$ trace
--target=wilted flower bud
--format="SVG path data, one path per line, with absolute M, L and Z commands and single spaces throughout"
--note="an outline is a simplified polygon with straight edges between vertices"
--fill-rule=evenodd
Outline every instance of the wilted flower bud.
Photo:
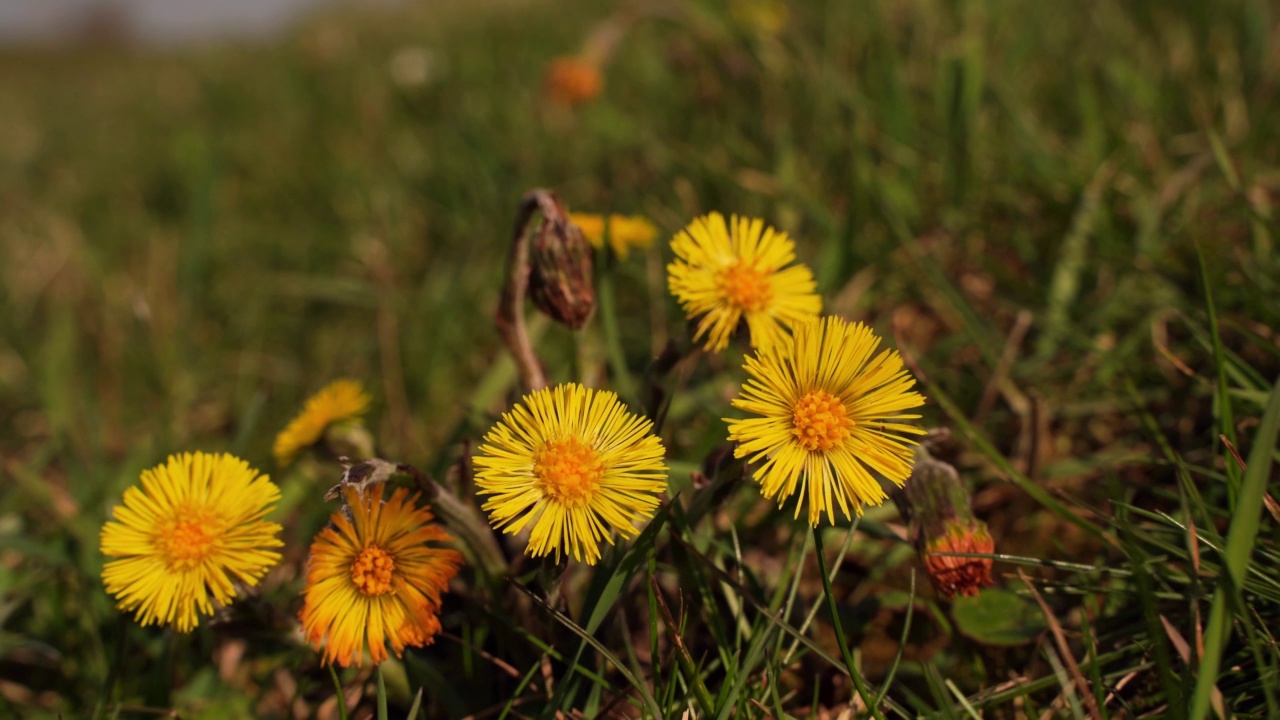
M 577 226 L 568 220 L 563 213 L 545 214 L 532 239 L 528 292 L 533 304 L 545 314 L 572 329 L 580 329 L 586 322 L 594 307 L 595 297 L 592 268 L 592 250 Z
M 993 565 L 991 558 L 957 557 L 949 553 L 991 554 L 996 547 L 985 523 L 975 517 L 971 509 L 969 495 L 952 465 L 933 459 L 923 447 L 918 450 L 915 466 L 903 489 L 907 500 L 911 537 L 936 590 L 948 600 L 956 596 L 974 596 L 982 588 L 993 584 L 991 573 Z

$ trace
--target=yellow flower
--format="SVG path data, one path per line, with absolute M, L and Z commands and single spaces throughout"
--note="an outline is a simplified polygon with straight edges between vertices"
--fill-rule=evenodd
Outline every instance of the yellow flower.
M 492 496 L 483 505 L 495 527 L 513 534 L 532 523 L 527 552 L 536 558 L 554 550 L 558 562 L 563 551 L 591 565 L 600 558 L 599 541 L 613 542 L 610 528 L 629 538 L 638 534 L 634 522 L 652 517 L 658 505 L 658 495 L 667 488 L 667 470 L 663 462 L 664 449 L 660 440 L 651 434 L 651 422 L 628 411 L 613 392 L 591 390 L 577 384 L 566 384 L 528 394 L 489 431 L 474 460 L 478 494 Z
M 729 419 L 729 439 L 738 442 L 735 457 L 749 457 L 752 463 L 763 461 L 753 473 L 765 496 L 781 504 L 794 493 L 808 498 L 808 521 L 816 527 L 824 510 L 834 524 L 836 505 L 848 519 L 851 511 L 861 516 L 863 505 L 879 505 L 886 497 L 872 470 L 901 486 L 911 472 L 914 441 L 899 434 L 924 434 L 919 428 L 898 421 L 921 417 L 900 412 L 924 404 L 923 396 L 911 390 L 914 383 L 896 350 L 876 351 L 880 341 L 867 326 L 832 317 L 797 325 L 790 340 L 762 349 L 747 358 L 744 367 L 749 376 L 733 406 L 760 417 Z
M 387 642 L 399 658 L 405 648 L 430 644 L 441 628 L 438 617 L 443 593 L 463 562 L 458 551 L 427 544 L 451 542 L 452 538 L 434 522 L 429 508 L 417 508 L 404 487 L 395 491 L 385 505 L 382 501 L 384 485 L 378 484 L 364 498 L 355 487 L 343 488 L 346 507 L 332 514 L 331 525 L 320 532 L 311 545 L 303 607 L 299 616 L 306 639 L 318 650 L 323 646 L 323 663 L 345 666 L 362 665 L 366 647 L 375 666 L 387 659 Z
M 694 340 L 707 336 L 706 349 L 713 352 L 723 350 L 741 321 L 745 318 L 752 348 L 763 347 L 786 337 L 786 332 L 795 323 L 814 318 L 821 312 L 821 298 L 813 292 L 816 286 L 811 270 L 801 264 L 785 267 L 795 260 L 794 244 L 785 234 L 765 226 L 762 220 L 733 217 L 729 227 L 718 212 L 696 219 L 673 239 L 672 248 L 678 259 L 668 265 L 669 286 L 690 319 L 700 317 Z
M 370 400 L 358 381 L 343 379 L 332 382 L 306 401 L 303 411 L 290 422 L 275 438 L 274 453 L 277 463 L 283 467 L 292 463 L 298 453 L 319 441 L 331 424 L 357 418 L 367 410 Z
M 141 488 L 130 487 L 101 532 L 101 553 L 117 559 L 106 563 L 102 576 L 107 592 L 115 598 L 121 611 L 133 611 L 141 625 L 171 624 L 180 632 L 188 632 L 198 625 L 198 615 L 212 615 L 214 601 L 223 606 L 236 596 L 236 581 L 253 587 L 282 556 L 266 548 L 280 547 L 280 524 L 263 520 L 281 495 L 277 487 L 242 460 L 228 454 L 193 453 L 168 457 L 167 463 L 141 473 Z
M 779 0 L 731 0 L 730 7 L 730 16 L 739 23 L 749 28 L 756 30 L 759 34 L 767 36 L 775 36 L 785 29 L 789 21 L 789 11 L 786 3 Z
M 631 247 L 646 249 L 652 246 L 658 232 L 656 227 L 647 219 L 639 215 L 627 216 L 612 213 L 608 218 L 608 236 L 611 248 L 615 254 L 621 258 L 626 258 Z M 597 248 L 603 247 L 606 233 L 604 216 L 592 214 L 570 213 L 569 218 L 581 231 L 585 239 Z

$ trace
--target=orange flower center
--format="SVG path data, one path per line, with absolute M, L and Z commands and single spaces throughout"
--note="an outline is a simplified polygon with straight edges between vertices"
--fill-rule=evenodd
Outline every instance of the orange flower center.
M 839 398 L 819 389 L 806 394 L 796 404 L 792 412 L 793 433 L 799 443 L 809 451 L 828 451 L 848 437 L 854 422 L 849 418 L 845 407 Z
M 604 465 L 599 453 L 590 445 L 575 437 L 545 442 L 534 454 L 534 472 L 540 489 L 548 498 L 573 506 L 585 505 L 597 489 L 604 474 Z
M 361 551 L 352 565 L 350 571 L 352 580 L 360 592 L 367 596 L 379 596 L 392 592 L 392 579 L 395 562 L 391 555 L 384 550 L 376 546 L 369 546 Z
M 768 274 L 743 263 L 739 262 L 721 271 L 718 277 L 718 284 L 725 298 L 732 304 L 745 311 L 759 312 L 765 309 L 772 298 L 773 293 Z
M 214 550 L 217 543 L 224 533 L 225 523 L 220 516 L 201 508 L 181 507 L 175 514 L 181 518 L 164 528 L 156 537 L 156 546 L 159 553 L 171 570 L 180 571 L 189 570 L 197 566 Z

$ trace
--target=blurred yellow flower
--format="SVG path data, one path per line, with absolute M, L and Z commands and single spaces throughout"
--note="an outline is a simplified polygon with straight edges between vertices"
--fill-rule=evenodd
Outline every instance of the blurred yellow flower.
M 463 563 L 459 551 L 436 546 L 453 539 L 434 522 L 429 508 L 417 508 L 404 487 L 395 491 L 385 505 L 382 500 L 385 485 L 378 484 L 363 497 L 355 486 L 343 488 L 345 507 L 332 514 L 329 525 L 316 536 L 310 548 L 303 607 L 299 616 L 306 640 L 323 653 L 323 663 L 362 667 L 366 648 L 375 666 L 388 658 L 387 643 L 399 658 L 406 647 L 430 645 L 441 628 L 438 616 L 443 594 Z
M 552 60 L 548 67 L 546 77 L 546 96 L 554 102 L 570 106 L 584 103 L 595 98 L 602 92 L 603 80 L 600 70 L 595 63 L 581 57 L 561 56 Z
M 733 406 L 759 417 L 728 419 L 730 440 L 739 442 L 734 455 L 760 464 L 753 473 L 765 496 L 781 504 L 795 493 L 807 499 L 809 524 L 817 526 L 824 511 L 834 524 L 836 505 L 848 519 L 851 511 L 860 516 L 864 505 L 879 505 L 887 497 L 871 470 L 901 486 L 911 472 L 914 442 L 901 434 L 925 434 L 922 429 L 898 421 L 921 417 L 901 411 L 923 405 L 924 397 L 910 389 L 915 384 L 896 350 L 875 352 L 881 340 L 866 326 L 833 316 L 795 326 L 793 338 L 761 349 L 746 359 L 744 367 L 749 377 Z
M 106 563 L 102 576 L 107 592 L 116 599 L 120 611 L 132 611 L 143 626 L 153 624 L 171 625 L 180 632 L 188 632 L 198 625 L 199 615 L 212 615 L 214 601 L 223 606 L 235 598 L 237 581 L 253 587 L 282 556 L 267 548 L 280 547 L 280 524 L 263 520 L 281 496 L 277 487 L 242 460 L 228 454 L 199 453 L 170 456 L 166 463 L 141 473 L 141 488 L 130 487 L 101 532 L 101 553 L 115 559 Z
M 787 331 L 793 324 L 816 317 L 822 308 L 821 298 L 814 292 L 816 284 L 809 268 L 800 263 L 786 267 L 795 260 L 794 244 L 786 234 L 765 226 L 763 220 L 733 217 L 728 226 L 720 213 L 713 213 L 696 219 L 673 239 L 672 248 L 678 258 L 667 266 L 669 286 L 690 319 L 699 318 L 694 342 L 706 336 L 705 349 L 714 352 L 723 351 L 741 321 L 746 320 L 752 348 L 760 348 L 785 338 Z
M 608 217 L 608 235 L 610 247 L 617 256 L 626 258 L 631 247 L 642 249 L 651 247 L 658 234 L 656 226 L 642 216 L 625 216 L 611 213 Z M 570 213 L 569 218 L 581 231 L 583 236 L 596 248 L 603 248 L 606 232 L 604 216 L 594 214 Z
M 277 463 L 282 467 L 289 465 L 301 451 L 318 442 L 331 424 L 356 419 L 366 411 L 371 401 L 357 380 L 341 379 L 329 384 L 306 401 L 303 411 L 290 422 L 276 437 L 273 452 Z
M 764 35 L 771 36 L 777 35 L 787 27 L 790 18 L 787 4 L 781 0 L 732 0 L 730 4 L 730 16 L 739 23 Z
M 600 558 L 599 540 L 613 542 L 611 529 L 630 539 L 638 533 L 633 523 L 652 517 L 668 482 L 662 442 L 652 434 L 652 422 L 628 411 L 614 393 L 589 389 L 577 384 L 565 384 L 528 394 L 487 433 L 474 461 L 478 494 L 491 496 L 483 505 L 495 527 L 513 535 L 533 523 L 526 553 L 537 558 L 554 551 L 558 563 L 562 551 L 591 565 Z

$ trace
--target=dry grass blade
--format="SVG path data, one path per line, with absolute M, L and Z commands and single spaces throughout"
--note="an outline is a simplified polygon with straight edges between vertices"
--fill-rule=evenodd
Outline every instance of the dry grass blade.
M 1271 496 L 1269 492 L 1264 492 L 1262 501 L 1275 522 L 1280 523 L 1280 502 L 1278 502 Z M 1219 438 L 1229 450 L 1241 470 L 1243 471 L 1247 470 L 1247 465 L 1232 442 L 1224 435 L 1220 434 Z
M 1082 672 L 1071 650 L 1060 624 L 1040 594 L 1023 571 L 1019 568 L 1018 576 L 1026 586 L 1039 606 L 1044 616 L 1053 636 L 1060 655 L 1064 660 L 1082 699 L 1091 717 L 1095 720 L 1101 720 L 1102 716 L 1092 689 Z
M 703 682 L 696 664 L 689 652 L 680 631 L 681 625 L 677 623 L 670 610 L 664 594 L 662 592 L 656 578 L 651 577 L 650 582 L 671 642 L 675 649 L 678 662 L 686 677 L 703 712 L 709 716 L 715 716 L 715 704 Z
M 996 366 L 991 377 L 985 386 L 973 418 L 975 424 L 983 424 L 994 405 L 1002 386 L 1009 382 L 1009 374 L 1021 346 L 1032 323 L 1034 316 L 1030 311 L 1023 309 L 1017 314 L 1014 325 L 1010 331 Z
M 1184 663 L 1188 664 L 1192 662 L 1191 650 L 1189 644 L 1183 636 L 1173 625 L 1163 613 L 1159 618 L 1167 636 Z M 1212 705 L 1218 717 L 1227 718 L 1223 693 L 1215 686 L 1212 690 Z M 1202 639 L 1198 637 L 1198 643 L 1202 643 Z M 1203 652 L 1202 645 L 1198 651 Z

